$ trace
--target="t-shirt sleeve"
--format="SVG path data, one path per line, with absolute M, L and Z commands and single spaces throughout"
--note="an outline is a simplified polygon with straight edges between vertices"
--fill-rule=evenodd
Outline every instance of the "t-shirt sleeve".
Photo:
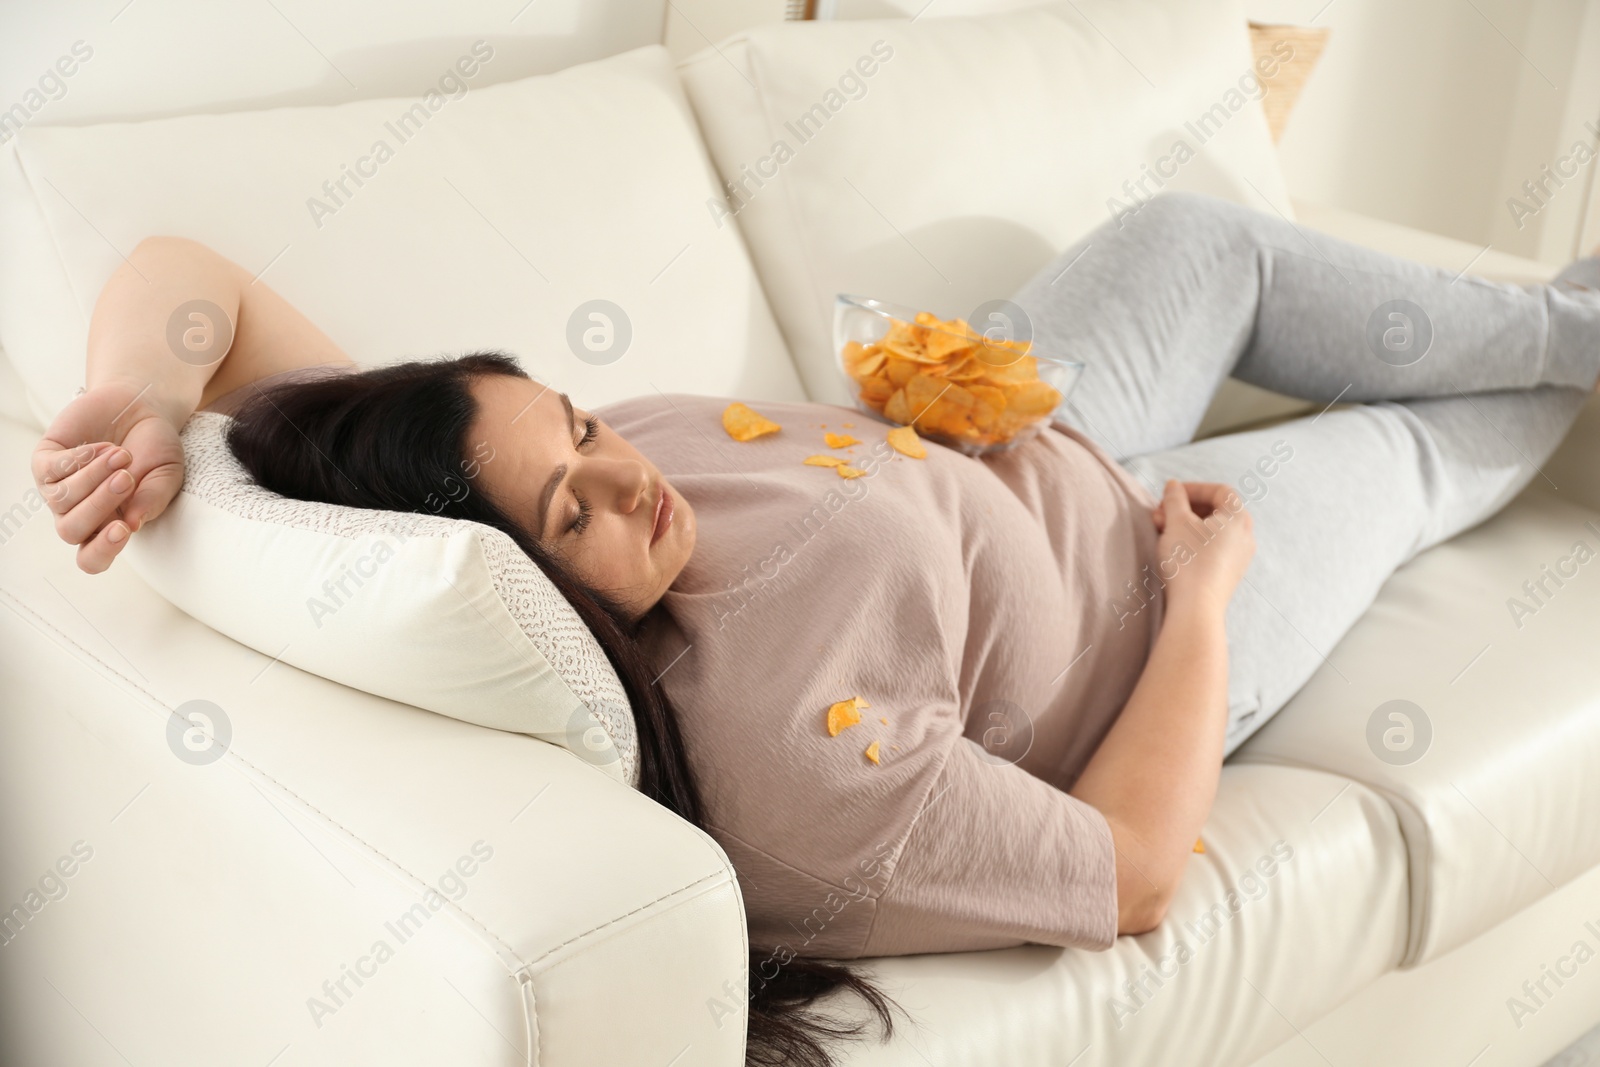
M 899 854 L 887 886 L 880 895 L 863 955 L 878 956 L 1000 948 L 1029 943 L 1096 949 L 1107 949 L 1115 942 L 1117 925 L 1115 857 L 1109 826 L 1097 809 L 1011 764 L 998 762 L 965 736 L 954 745 Z

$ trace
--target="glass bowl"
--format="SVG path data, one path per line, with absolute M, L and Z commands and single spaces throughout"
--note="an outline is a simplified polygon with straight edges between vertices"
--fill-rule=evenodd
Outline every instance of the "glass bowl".
M 857 409 L 880 420 L 915 427 L 919 435 L 973 457 L 1013 447 L 1035 436 L 1063 410 L 1085 364 L 1034 352 L 1031 340 L 1007 340 L 995 329 L 981 334 L 962 319 L 941 320 L 931 314 L 867 297 L 839 294 L 835 300 L 834 346 Z

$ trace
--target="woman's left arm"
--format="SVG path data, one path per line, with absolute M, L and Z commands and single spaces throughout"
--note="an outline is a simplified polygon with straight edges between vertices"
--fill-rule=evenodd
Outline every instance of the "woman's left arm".
M 183 467 L 178 432 L 194 410 L 222 394 L 278 371 L 319 364 L 351 362 L 336 344 L 277 294 L 236 264 L 199 243 L 175 237 L 154 237 L 143 240 L 109 279 L 97 301 L 89 329 L 86 389 L 58 414 L 35 449 L 32 466 L 36 485 L 53 513 L 58 537 L 78 547 L 77 565 L 91 574 L 105 570 L 136 530 L 162 512 L 182 487 Z
M 1160 533 L 1159 558 L 1185 560 L 1167 583 L 1163 622 L 1144 669 L 1124 708 L 1070 791 L 1072 795 L 1094 806 L 1106 819 L 1116 849 L 1118 933 L 1140 934 L 1160 924 L 1181 880 L 1196 839 L 1209 814 L 1219 781 L 1228 711 L 1225 611 L 1254 551 L 1252 521 L 1236 492 L 1224 484 L 1168 482 L 1155 517 Z

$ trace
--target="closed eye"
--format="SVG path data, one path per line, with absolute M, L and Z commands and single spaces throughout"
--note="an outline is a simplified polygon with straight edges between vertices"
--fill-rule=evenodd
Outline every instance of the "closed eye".
M 569 533 L 581 534 L 588 527 L 591 517 L 591 508 L 586 500 L 574 492 L 574 497 L 578 506 L 578 511 L 568 528 Z
M 584 434 L 575 447 L 580 449 L 591 442 L 597 437 L 600 423 L 596 416 L 588 415 L 584 421 L 585 430 Z

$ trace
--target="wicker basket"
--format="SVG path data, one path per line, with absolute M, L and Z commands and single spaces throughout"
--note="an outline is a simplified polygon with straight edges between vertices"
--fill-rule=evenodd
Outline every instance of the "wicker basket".
M 1249 27 L 1253 51 L 1257 61 L 1270 56 L 1278 66 L 1272 77 L 1260 76 L 1260 66 L 1256 71 L 1266 89 L 1262 102 L 1274 143 L 1278 142 L 1306 80 L 1319 59 L 1329 36 L 1329 29 L 1300 26 L 1264 24 L 1251 21 Z M 1279 60 L 1273 49 L 1281 42 L 1286 43 L 1293 52 L 1287 60 Z

